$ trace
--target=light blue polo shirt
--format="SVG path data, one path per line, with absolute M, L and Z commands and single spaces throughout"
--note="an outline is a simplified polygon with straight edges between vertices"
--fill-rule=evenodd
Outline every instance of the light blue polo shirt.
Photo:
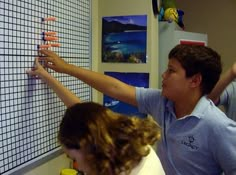
M 228 175 L 236 174 L 236 122 L 226 117 L 224 113 L 219 110 L 214 104 L 214 103 L 205 97 L 201 98 L 193 111 L 190 115 L 180 119 L 176 119 L 173 103 L 161 95 L 161 91 L 156 89 L 152 89 L 136 88 L 136 98 L 138 102 L 138 107 L 141 112 L 149 114 L 153 116 L 162 128 L 162 137 L 158 147 L 157 151 L 163 167 L 167 175 L 220 175 L 223 171 Z
M 220 96 L 219 105 L 223 105 L 225 109 L 226 114 L 227 116 L 235 121 L 236 121 L 236 79 L 231 83 L 230 83 Z

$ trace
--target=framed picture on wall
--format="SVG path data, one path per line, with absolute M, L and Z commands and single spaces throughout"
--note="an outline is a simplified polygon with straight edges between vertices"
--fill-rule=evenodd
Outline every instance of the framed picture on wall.
M 147 31 L 147 15 L 135 15 L 131 16 L 117 16 L 103 17 L 102 22 L 102 62 L 128 63 L 146 63 L 146 53 Z
M 105 74 L 120 80 L 121 81 L 133 86 L 137 87 L 141 87 L 148 88 L 149 86 L 149 73 L 132 73 L 114 72 L 105 72 Z M 138 111 L 137 107 L 135 107 L 126 103 L 120 101 L 105 95 L 104 96 L 103 101 L 103 105 L 109 108 L 115 112 L 117 112 L 129 115 L 133 115 L 141 117 L 146 117 L 146 114 L 143 114 Z

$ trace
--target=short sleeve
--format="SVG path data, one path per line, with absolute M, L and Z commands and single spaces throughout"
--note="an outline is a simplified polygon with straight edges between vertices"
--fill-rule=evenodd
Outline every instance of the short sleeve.
M 168 100 L 161 95 L 161 90 L 155 89 L 150 89 L 152 88 L 147 89 L 143 88 L 138 88 L 137 86 L 136 91 L 136 97 L 138 104 L 138 108 L 140 112 L 148 114 L 152 116 L 159 124 L 160 125 L 162 125 L 164 118 L 165 109 L 165 105 L 167 101 Z

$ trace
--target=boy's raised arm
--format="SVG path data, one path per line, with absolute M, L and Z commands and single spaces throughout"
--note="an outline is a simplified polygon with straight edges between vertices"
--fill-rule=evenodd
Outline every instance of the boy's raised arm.
M 224 90 L 236 77 L 236 62 L 235 62 L 232 67 L 223 74 L 217 83 L 214 88 L 208 96 L 208 98 L 209 98 L 216 104 L 218 103 L 220 95 L 221 95 Z
M 119 100 L 130 104 L 136 106 L 137 104 L 135 92 L 135 87 L 132 86 L 122 82 L 117 79 L 114 78 L 103 74 L 82 68 L 78 66 L 73 65 L 66 62 L 61 58 L 54 52 L 49 50 L 40 50 L 40 53 L 44 55 L 46 57 L 39 58 L 42 59 L 46 62 L 45 66 L 49 68 L 55 70 L 53 71 L 64 73 L 75 77 L 79 79 L 90 86 L 103 93 Z

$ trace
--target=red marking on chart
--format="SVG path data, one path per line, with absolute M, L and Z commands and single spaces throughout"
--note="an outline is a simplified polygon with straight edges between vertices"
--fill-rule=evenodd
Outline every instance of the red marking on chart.
M 45 17 L 47 18 L 42 18 L 42 21 L 56 21 L 56 17 Z
M 45 36 L 42 38 L 46 41 L 57 41 L 58 39 L 58 37 L 52 36 Z
M 43 32 L 44 35 L 47 35 L 54 36 L 58 33 L 53 31 L 49 31 L 47 32 Z
M 60 43 L 51 43 L 51 46 L 54 47 L 60 47 Z

